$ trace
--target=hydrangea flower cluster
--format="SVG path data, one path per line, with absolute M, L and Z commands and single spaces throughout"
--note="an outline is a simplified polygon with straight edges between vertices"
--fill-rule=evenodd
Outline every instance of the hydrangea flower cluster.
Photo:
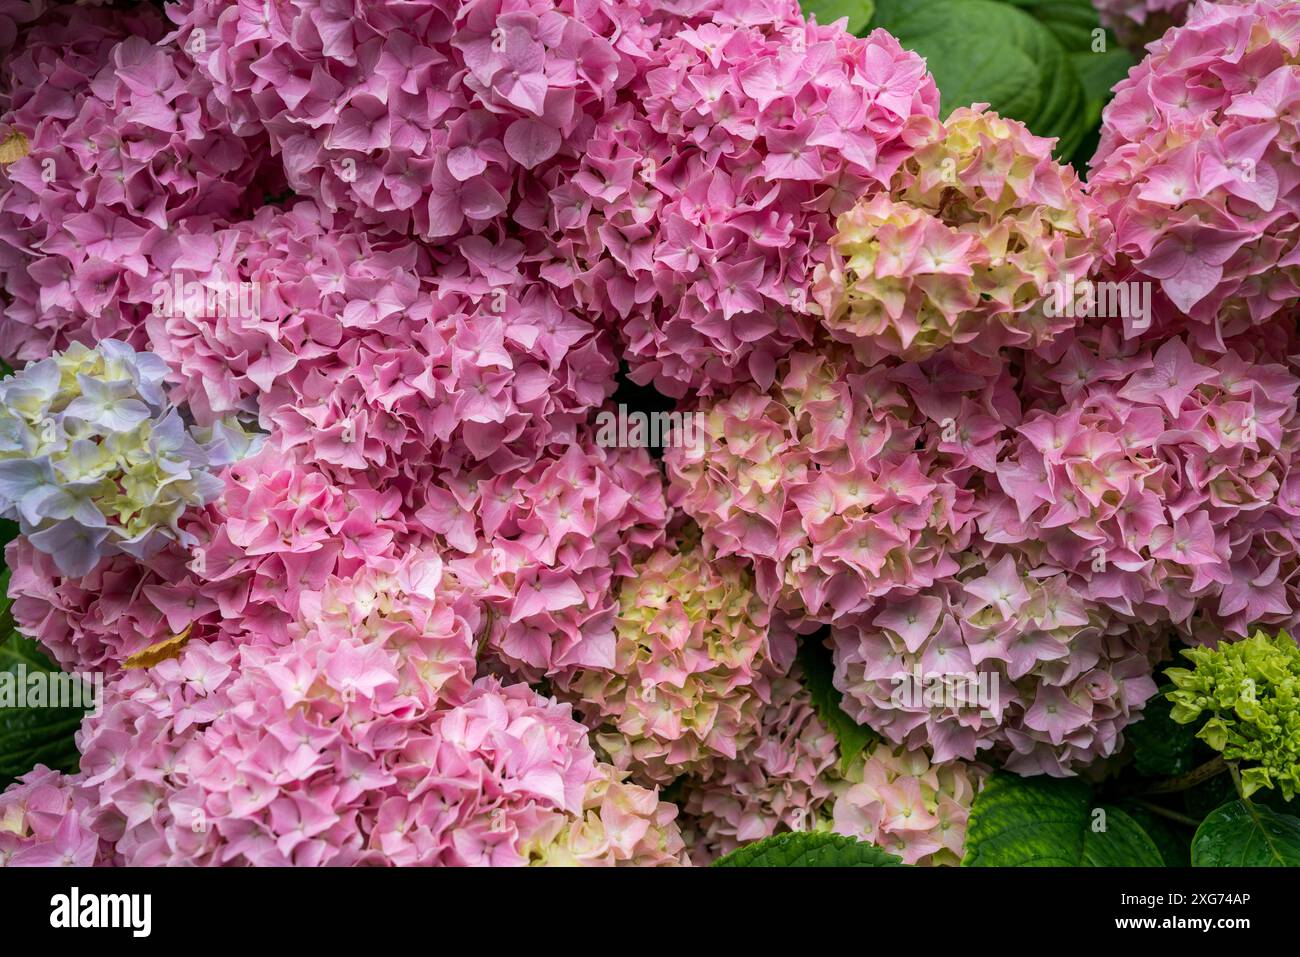
M 207 435 L 187 428 L 178 410 L 168 405 L 161 385 L 168 369 L 154 354 L 138 354 L 119 340 L 102 340 L 93 350 L 76 342 L 64 352 L 28 365 L 21 373 L 0 383 L 0 514 L 17 521 L 32 547 L 52 556 L 62 574 L 75 577 L 87 574 L 107 555 L 120 551 L 143 559 L 158 550 L 167 539 L 193 544 L 193 539 L 178 525 L 185 510 L 217 496 L 223 483 L 211 470 L 228 464 L 256 443 L 234 424 Z
M 1013 442 L 1001 458 L 979 527 L 990 542 L 1017 545 L 1040 563 L 1077 573 L 1081 594 L 1127 616 L 1169 620 L 1194 635 L 1207 618 L 1214 628 L 1244 637 L 1252 622 L 1288 623 L 1300 610 L 1294 541 L 1297 504 L 1291 461 L 1300 443 L 1297 397 L 1300 385 L 1291 355 L 1295 334 L 1239 336 L 1218 350 L 1201 349 L 1191 334 L 1168 338 L 1157 345 L 1122 339 L 1115 327 L 1093 327 L 1031 359 L 1024 394 L 1030 406 Z
M 28 29 L 0 77 L 0 98 L 7 128 L 25 136 L 29 154 L 8 166 L 0 182 L 0 274 L 7 302 L 0 319 L 0 355 L 24 361 L 42 358 L 76 340 L 88 344 L 115 337 L 143 349 L 143 323 L 155 300 L 155 286 L 186 260 L 195 239 L 182 238 L 178 226 L 202 238 L 215 222 L 241 218 L 262 203 L 265 188 L 276 188 L 278 174 L 264 166 L 265 134 L 238 135 L 187 55 L 171 46 L 155 44 L 165 30 L 159 15 L 145 4 L 123 12 L 66 4 L 54 8 Z
M 836 686 L 844 692 L 844 708 L 861 723 L 874 727 L 892 743 L 916 750 L 928 745 L 935 761 L 972 760 L 991 748 L 1005 768 L 1020 773 L 1062 775 L 1117 751 L 1123 726 L 1134 720 L 1157 690 L 1150 671 L 1165 649 L 1156 630 L 1122 619 L 1083 597 L 1062 573 L 1048 578 L 1027 574 L 1011 555 L 981 560 L 967 553 L 961 573 L 915 595 L 880 602 L 872 613 L 836 626 L 832 631 Z
M 1023 124 L 963 106 L 935 126 L 929 141 L 907 158 L 889 182 L 889 191 L 870 194 L 839 218 L 828 261 L 817 268 L 814 294 L 834 338 L 863 344 L 869 352 L 921 359 L 950 344 L 993 355 L 1003 346 L 1035 347 L 1075 323 L 1054 305 L 1057 290 L 1088 274 L 1092 263 L 1097 225 L 1076 173 L 1052 160 L 1053 141 L 1033 136 Z
M 689 865 L 779 832 L 831 830 L 875 843 L 912 864 L 958 864 L 969 810 L 989 770 L 1067 776 L 1118 754 L 1173 639 L 1206 646 L 1175 679 L 1178 718 L 1210 717 L 1202 736 L 1247 767 L 1248 786 L 1295 791 L 1294 729 L 1273 704 L 1292 694 L 1295 647 L 1238 638 L 1300 624 L 1300 371 L 1297 135 L 1300 11 L 1281 0 L 1198 6 L 1118 88 L 1087 187 L 1019 122 L 958 103 L 945 121 L 923 60 L 880 29 L 863 38 L 803 17 L 795 0 L 276 0 L 181 0 L 168 6 L 171 34 L 151 9 L 0 2 L 0 356 L 18 372 L 0 383 L 0 510 L 22 526 L 5 553 L 14 622 L 66 670 L 102 672 L 105 698 L 77 733 L 80 767 L 64 775 L 39 767 L 0 795 L 0 863 L 100 865 Z M 653 386 L 702 438 L 646 449 L 599 426 Z M 1079 282 L 1155 284 L 1151 310 L 1117 317 L 1059 309 Z M 836 743 L 848 717 L 874 729 L 880 743 Z
M 899 856 L 905 864 L 922 865 L 959 864 L 964 852 L 966 826 L 971 806 L 988 770 L 981 765 L 958 762 L 934 764 L 923 751 L 893 750 L 881 745 L 848 773 L 849 786 L 838 795 L 833 806 L 833 824 L 836 832 L 858 837 Z
M 196 238 L 174 284 L 206 293 L 239 288 L 257 292 L 257 311 L 190 309 L 182 296 L 146 320 L 152 348 L 183 376 L 177 391 L 201 419 L 238 411 L 257 414 L 283 449 L 296 449 L 345 482 L 378 485 L 401 479 L 423 480 L 422 467 L 456 468 L 483 461 L 499 472 L 531 464 L 549 443 L 572 440 L 589 412 L 613 393 L 616 364 L 608 337 L 589 320 L 562 306 L 558 297 L 539 281 L 521 243 L 510 238 L 494 245 L 485 236 L 464 237 L 446 254 L 403 239 L 382 239 L 308 202 L 286 209 L 262 208 L 253 218 Z
M 598 728 L 596 739 L 617 767 L 631 769 L 648 781 L 668 783 L 685 771 L 706 772 L 717 758 L 733 759 L 753 741 L 760 728 L 763 709 L 772 699 L 770 675 L 789 669 L 794 646 L 774 647 L 769 640 L 768 611 L 754 593 L 751 573 L 740 564 L 723 559 L 707 561 L 698 549 L 679 550 L 657 549 L 626 578 L 621 588 L 613 663 L 609 669 L 582 669 L 563 684 Z
M 1164 673 L 1176 686 L 1167 696 L 1174 705 L 1170 716 L 1179 723 L 1203 722 L 1197 735 L 1230 761 L 1250 762 L 1240 771 L 1243 793 L 1248 797 L 1261 788 L 1279 789 L 1288 802 L 1300 791 L 1300 646 L 1284 631 L 1273 637 L 1260 632 L 1236 643 L 1221 643 L 1217 648 L 1199 647 L 1182 651 L 1194 668 L 1170 668 Z
M 766 838 L 780 831 L 807 831 L 824 829 L 829 825 L 830 803 L 838 776 L 839 755 L 834 737 L 815 713 L 797 670 L 771 681 L 771 699 L 761 712 L 758 732 L 751 744 L 733 759 L 717 765 L 705 779 L 689 781 L 682 804 L 693 835 L 692 849 L 695 861 L 701 865 L 746 843 Z
M 266 133 L 294 191 L 317 198 L 326 210 L 347 212 L 380 229 L 438 241 L 481 231 L 505 216 L 535 228 L 542 222 L 547 184 L 587 149 L 596 123 L 643 67 L 656 37 L 683 22 L 668 10 L 711 6 L 702 2 L 659 3 L 606 0 L 422 0 L 414 5 L 396 0 L 366 0 L 346 10 L 313 0 L 267 5 L 261 0 L 191 0 L 171 10 L 179 28 L 169 38 L 190 54 L 230 117 L 231 129 L 240 134 Z
M 1119 281 L 1152 282 L 1163 293 L 1156 301 L 1157 332 L 1188 322 L 1206 345 L 1275 317 L 1280 324 L 1293 323 L 1300 279 L 1300 179 L 1296 176 L 1293 156 L 1300 133 L 1293 104 L 1300 95 L 1300 9 L 1286 0 L 1259 0 L 1251 3 L 1197 4 L 1183 27 L 1170 32 L 1151 46 L 1151 53 L 1119 86 L 1104 113 L 1101 144 L 1091 163 L 1089 190 L 1115 229 L 1105 245 L 1105 277 Z
M 720 555 L 741 555 L 755 563 L 760 595 L 793 611 L 826 621 L 859 612 L 896 587 L 921 588 L 958 570 L 951 554 L 968 547 L 977 510 L 965 476 L 991 469 L 1002 444 L 1000 419 L 1008 399 L 1008 381 L 998 364 L 947 352 L 925 365 L 859 364 L 848 351 L 827 348 L 819 352 L 798 352 L 783 360 L 770 390 L 747 386 L 700 408 L 708 441 L 701 447 L 672 448 L 665 457 L 672 501 L 702 526 L 705 542 Z
M 797 344 L 809 342 L 814 324 L 807 290 L 833 232 L 833 219 L 865 192 L 885 184 L 937 115 L 938 93 L 921 60 L 882 30 L 861 41 L 836 28 L 805 22 L 793 0 L 773 0 L 774 16 L 729 17 L 724 3 L 712 22 L 685 29 L 658 45 L 618 107 L 602 116 L 577 172 L 551 192 L 551 225 L 564 233 L 558 248 L 573 266 L 556 281 L 574 283 L 580 300 L 618 324 L 632 379 L 674 397 L 692 388 L 706 394 L 735 381 L 771 382 L 775 361 Z
M 503 686 L 493 678 L 466 687 L 460 704 L 433 712 L 403 692 L 391 649 L 356 638 L 350 642 L 296 642 L 278 649 L 216 643 L 193 648 L 149 671 L 130 671 L 109 686 L 104 714 L 88 719 L 79 738 L 85 757 L 75 793 L 92 799 L 76 816 L 113 849 L 101 863 L 133 865 L 186 864 L 320 865 L 363 864 L 525 865 L 531 863 L 680 863 L 682 847 L 672 809 L 597 761 L 583 729 L 567 707 L 541 698 L 523 685 Z M 35 831 L 15 853 L 32 853 L 51 838 Z

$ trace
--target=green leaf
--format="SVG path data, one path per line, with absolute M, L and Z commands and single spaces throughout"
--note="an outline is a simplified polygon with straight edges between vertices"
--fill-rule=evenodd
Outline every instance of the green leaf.
M 1087 106 L 1083 86 L 1064 47 L 1054 32 L 1024 9 L 1000 0 L 934 0 L 920 4 L 913 0 L 878 0 L 871 26 L 887 28 L 906 47 L 923 56 L 940 90 L 944 116 L 956 108 L 983 101 L 1001 115 L 1022 121 L 1037 135 L 1057 138 L 1057 156 L 1069 157 L 1087 132 Z
M 1136 821 L 1117 806 L 1094 806 L 1091 787 L 1080 779 L 1023 778 L 1002 771 L 993 775 L 974 802 L 968 825 L 964 866 L 1163 866 L 1163 859 L 1157 846 Z M 1093 830 L 1102 823 L 1105 829 Z M 1104 811 L 1104 817 L 1093 812 Z
M 1069 54 L 1091 50 L 1094 42 L 1093 31 L 1101 28 L 1098 15 L 1091 0 L 1004 0 L 1028 13 L 1050 30 Z M 1110 34 L 1105 33 L 1105 47 L 1108 51 L 1118 45 Z
M 906 47 L 924 56 L 940 90 L 944 115 L 959 107 L 984 102 L 1001 115 L 1021 120 L 1037 135 L 1058 138 L 1056 153 L 1059 159 L 1081 158 L 1086 161 L 1095 149 L 1101 112 L 1114 86 L 1136 62 L 1109 32 L 1103 31 L 1091 0 L 878 0 L 870 27 L 885 27 Z
M 1133 750 L 1134 764 L 1139 773 L 1149 777 L 1170 777 L 1185 774 L 1195 766 L 1196 728 L 1173 721 L 1171 717 L 1172 703 L 1164 696 L 1173 686 L 1162 686 L 1155 697 L 1148 702 L 1139 721 L 1127 727 L 1124 732 Z
M 1103 110 L 1111 97 L 1113 88 L 1126 77 L 1129 71 L 1137 62 L 1129 51 L 1110 38 L 1106 51 L 1101 53 L 1088 52 L 1071 54 L 1071 60 L 1083 86 L 1086 99 L 1086 122 L 1087 132 L 1072 156 L 1071 162 L 1081 176 L 1086 176 L 1088 166 L 1100 143 L 1100 123 Z
M 803 0 L 801 7 L 806 16 L 815 16 L 819 24 L 828 25 L 844 17 L 848 18 L 847 31 L 856 34 L 860 33 L 871 20 L 875 6 L 874 0 Z
M 1094 53 L 1090 51 L 1070 54 L 1071 62 L 1083 86 L 1085 95 L 1091 103 L 1097 103 L 1095 110 L 1099 119 L 1102 105 L 1109 100 L 1112 88 L 1126 77 L 1136 61 L 1129 51 L 1117 45 L 1109 48 L 1105 52 Z
M 77 708 L 0 707 L 0 789 L 7 787 L 14 779 L 28 772 L 38 764 L 44 764 L 57 770 L 74 771 L 78 766 L 80 757 L 73 737 L 81 724 L 84 712 Z M 37 672 L 57 673 L 57 669 L 41 653 L 36 643 L 11 630 L 0 643 L 0 671 L 18 675 L 20 664 L 28 675 Z M 8 618 L 7 606 L 0 617 Z
M 902 866 L 901 859 L 871 844 L 848 837 L 824 832 L 803 833 L 793 832 L 778 835 L 746 845 L 714 862 L 714 867 L 879 867 Z
M 1131 52 L 1116 40 L 1115 36 L 1100 25 L 1098 14 L 1091 0 L 1007 0 L 1027 13 L 1050 30 L 1065 52 L 1081 81 L 1088 103 L 1089 124 L 1099 121 L 1102 106 L 1109 100 L 1113 87 L 1125 77 L 1136 61 Z
M 1198 867 L 1246 866 L 1251 867 L 1300 866 L 1300 818 L 1280 813 L 1248 800 L 1236 800 L 1215 810 L 1201 823 L 1192 841 L 1191 855 L 1192 865 Z
M 819 633 L 801 640 L 798 657 L 803 673 L 804 684 L 809 693 L 811 702 L 819 717 L 835 737 L 840 754 L 840 772 L 845 773 L 855 760 L 881 739 L 873 729 L 859 724 L 841 708 L 842 695 L 833 685 L 834 668 L 831 654 Z

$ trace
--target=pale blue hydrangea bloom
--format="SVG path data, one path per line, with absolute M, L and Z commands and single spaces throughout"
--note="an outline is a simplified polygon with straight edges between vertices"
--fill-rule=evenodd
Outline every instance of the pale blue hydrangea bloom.
M 52 556 L 61 572 L 70 576 L 86 575 L 103 558 L 120 550 L 144 559 L 171 539 L 190 546 L 194 542 L 178 525 L 186 509 L 204 504 L 219 495 L 224 485 L 215 471 L 257 450 L 262 436 L 246 432 L 233 418 L 206 428 L 187 426 L 179 411 L 168 404 L 163 386 L 168 366 L 158 357 L 115 340 L 104 340 L 93 349 L 77 344 L 0 382 L 0 514 L 17 521 L 35 548 Z

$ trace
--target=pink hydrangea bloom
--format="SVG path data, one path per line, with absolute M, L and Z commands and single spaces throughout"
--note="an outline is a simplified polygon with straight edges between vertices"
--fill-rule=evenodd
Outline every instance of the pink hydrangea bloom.
M 950 554 L 967 546 L 977 511 L 972 478 L 993 471 L 1007 421 L 1018 421 L 1019 409 L 1002 363 L 954 352 L 941 354 L 923 364 L 859 364 L 847 351 L 829 348 L 820 353 L 797 352 L 780 364 L 774 386 L 767 392 L 745 385 L 724 399 L 702 402 L 706 440 L 701 446 L 670 449 L 665 457 L 672 501 L 702 526 L 706 545 L 723 555 L 740 555 L 755 562 L 759 593 L 788 609 L 823 621 L 854 613 L 897 586 L 919 588 L 958 570 Z
M 873 611 L 832 630 L 836 686 L 844 693 L 843 706 L 855 719 L 874 728 L 895 745 L 930 748 L 936 762 L 976 758 L 978 753 L 992 748 L 1002 766 L 1019 773 L 1062 776 L 1098 758 L 1115 754 L 1122 742 L 1119 734 L 1156 692 L 1151 669 L 1165 651 L 1160 630 L 1124 620 L 1078 594 L 1064 574 L 1049 576 L 1010 554 L 982 559 L 967 553 L 960 574 L 910 596 L 883 599 Z
M 380 238 L 308 201 L 284 211 L 265 207 L 249 220 L 195 239 L 196 245 L 175 282 L 214 290 L 248 284 L 259 293 L 256 313 L 209 314 L 178 308 L 150 316 L 147 330 L 154 349 L 172 365 L 178 388 L 200 420 L 235 411 L 255 413 L 281 449 L 292 449 L 342 482 L 380 487 L 397 479 L 426 483 L 430 466 L 453 468 L 484 461 L 498 472 L 531 464 L 548 443 L 572 440 L 581 422 L 613 392 L 616 364 L 608 337 L 537 279 L 537 267 L 519 240 L 472 235 L 433 251 L 407 239 Z
M 397 793 L 392 767 L 415 735 L 425 734 L 444 708 L 470 699 L 479 608 L 432 553 L 415 552 L 398 561 L 376 558 L 346 578 L 331 577 L 318 589 L 305 591 L 285 634 L 246 634 L 238 647 L 225 638 L 191 638 L 177 653 L 144 670 L 126 670 L 109 679 L 103 711 L 87 718 L 78 741 L 82 754 L 80 784 L 96 803 L 94 826 L 112 842 L 118 863 L 352 863 L 382 858 L 382 849 L 366 845 L 388 788 Z
M 435 710 L 403 686 L 397 649 L 343 634 L 327 638 L 317 632 L 280 647 L 200 644 L 148 671 L 127 672 L 108 686 L 108 707 L 83 728 L 81 786 L 97 803 L 89 812 L 118 864 L 403 865 L 521 865 L 531 863 L 680 863 L 682 847 L 671 806 L 660 803 L 652 792 L 623 785 L 617 771 L 600 764 L 568 707 L 542 698 L 522 684 L 504 688 L 495 678 L 479 680 L 455 706 Z
M 837 796 L 832 811 L 835 832 L 865 840 L 901 857 L 906 865 L 957 865 L 964 855 L 966 826 L 971 806 L 988 772 L 983 766 L 961 762 L 935 763 L 923 750 L 889 749 L 883 745 L 876 747 L 868 759 L 849 774 L 852 785 Z
M 666 784 L 683 772 L 708 773 L 718 759 L 735 760 L 757 735 L 764 707 L 771 702 L 770 676 L 788 670 L 794 651 L 793 642 L 771 642 L 768 611 L 754 593 L 752 576 L 740 562 L 708 558 L 694 547 L 677 551 L 660 548 L 636 566 L 620 585 L 613 667 L 581 670 L 560 682 L 598 733 L 596 739 L 617 767 L 630 769 L 645 780 Z
M 192 552 L 170 546 L 143 563 L 115 556 L 81 579 L 61 576 L 51 560 L 20 539 L 9 545 L 6 561 L 14 571 L 10 586 L 15 620 L 24 631 L 39 640 L 64 669 L 115 671 L 126 659 L 183 632 L 202 640 L 263 638 L 276 643 L 285 641 L 305 593 L 322 589 L 331 575 L 347 575 L 373 561 L 397 559 L 426 539 L 418 529 L 409 529 L 397 494 L 340 489 L 320 473 L 268 449 L 225 470 L 226 491 L 201 512 L 189 514 L 184 527 L 199 543 Z
M 8 300 L 0 318 L 0 356 L 21 361 L 41 358 L 75 340 L 89 344 L 115 337 L 143 349 L 143 321 L 153 302 L 153 287 L 187 258 L 187 243 L 176 230 L 184 222 L 190 234 L 202 236 L 216 219 L 242 216 L 263 200 L 262 185 L 276 182 L 261 166 L 266 153 L 264 138 L 235 135 L 187 55 L 171 46 L 153 44 L 163 31 L 158 16 L 145 6 L 123 13 L 65 5 L 27 32 L 21 52 L 7 61 L 3 78 L 3 124 L 27 137 L 31 152 L 0 172 L 0 274 Z
M 441 706 L 468 699 L 474 667 L 474 606 L 443 572 L 436 557 L 418 555 L 397 566 L 379 561 L 347 579 L 327 582 L 322 592 L 308 593 L 284 643 L 255 637 L 238 647 L 224 640 L 189 642 L 180 655 L 144 671 L 128 671 L 107 686 L 104 715 L 86 720 L 81 743 L 83 776 L 98 795 L 98 825 L 114 834 L 115 852 L 125 864 L 200 863 L 301 864 L 357 863 L 389 854 L 378 831 L 387 794 L 398 792 L 395 769 L 406 745 L 426 732 Z
M 814 293 L 834 338 L 863 344 L 869 354 L 923 358 L 949 344 L 993 356 L 1003 346 L 1034 347 L 1073 325 L 1075 320 L 1055 306 L 1073 280 L 1087 277 L 1102 230 L 1072 169 L 1052 159 L 1053 141 L 1032 135 L 1024 125 L 977 107 L 955 109 L 944 123 L 935 122 L 929 140 L 897 169 L 886 192 L 870 194 L 838 219 L 829 261 L 817 267 Z
M 806 293 L 833 232 L 834 217 L 889 179 L 937 114 L 938 95 L 922 61 L 881 29 L 864 39 L 804 20 L 793 0 L 783 0 L 765 18 L 734 18 L 725 4 L 711 22 L 687 28 L 660 42 L 619 105 L 602 116 L 577 172 L 551 191 L 550 226 L 563 233 L 558 249 L 570 263 L 551 272 L 556 284 L 574 284 L 578 300 L 612 319 L 621 331 L 633 380 L 674 396 L 752 379 L 770 384 L 776 358 L 810 339 L 814 321 Z
M 667 4 L 620 0 L 418 0 L 368 0 L 347 9 L 309 0 L 267 6 L 262 0 L 185 0 L 169 10 L 178 27 L 173 40 L 191 53 L 241 136 L 265 129 L 293 190 L 380 228 L 438 241 L 480 231 L 506 217 L 535 229 L 545 215 L 545 192 L 558 170 L 572 168 L 586 148 L 596 122 L 643 67 L 655 38 L 710 2 L 683 0 Z
M 0 866 L 60 867 L 65 866 L 86 867 L 101 864 L 107 849 L 89 822 L 88 813 L 93 805 L 93 798 L 80 790 L 73 779 L 39 765 L 0 795 Z
M 796 668 L 790 675 L 771 680 L 771 701 L 762 709 L 759 732 L 749 746 L 734 759 L 718 765 L 707 778 L 688 782 L 682 804 L 693 832 L 692 851 L 694 861 L 703 864 L 746 843 L 765 838 L 782 831 L 807 831 L 827 824 L 833 785 L 838 775 L 838 753 L 834 737 L 817 716 L 802 683 L 800 673 Z
M 450 550 L 452 567 L 485 603 L 487 651 L 505 670 L 530 680 L 564 674 L 580 667 L 607 669 L 615 665 L 616 577 L 633 574 L 634 563 L 663 541 L 668 514 L 660 472 L 644 449 L 602 449 L 585 430 L 574 444 L 556 447 L 527 468 L 499 475 L 483 469 L 446 476 L 441 485 L 424 489 L 424 502 L 411 518 Z
M 1122 338 L 1116 328 L 1089 327 L 1029 360 L 1023 394 L 1028 408 L 1018 433 L 998 464 L 978 525 L 990 542 L 1018 545 L 1042 564 L 1075 572 L 1081 594 L 1126 616 L 1169 620 L 1189 630 L 1194 615 L 1209 616 L 1230 634 L 1244 636 L 1252 621 L 1290 627 L 1300 610 L 1298 570 L 1286 543 L 1295 536 L 1298 486 L 1290 467 L 1300 440 L 1297 406 L 1300 378 L 1294 359 L 1295 335 L 1278 327 L 1234 338 L 1212 350 L 1197 347 L 1192 334 L 1149 345 Z
M 1292 158 L 1300 133 L 1293 104 L 1300 99 L 1300 8 L 1287 0 L 1259 0 L 1253 3 L 1199 4 L 1185 23 L 1150 46 L 1150 54 L 1119 86 L 1104 113 L 1101 145 L 1092 161 L 1089 190 L 1115 228 L 1105 250 L 1105 278 L 1120 281 L 1153 283 L 1162 294 L 1156 297 L 1156 334 L 1188 322 L 1205 345 L 1267 320 L 1295 324 L 1295 301 L 1300 292 L 1300 176 Z M 1129 320 L 1125 330 L 1140 333 Z
M 1093 0 L 1093 5 L 1097 10 L 1102 24 L 1112 30 L 1122 42 L 1141 57 L 1141 50 L 1146 44 L 1162 35 L 1170 27 L 1180 25 L 1185 21 L 1190 10 L 1198 0 Z M 1234 2 L 1234 0 L 1220 0 L 1220 2 Z

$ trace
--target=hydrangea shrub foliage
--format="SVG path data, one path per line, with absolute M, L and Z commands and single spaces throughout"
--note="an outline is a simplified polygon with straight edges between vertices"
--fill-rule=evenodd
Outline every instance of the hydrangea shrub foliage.
M 1300 139 L 1300 5 L 1282 0 L 1217 3 L 877 0 L 377 0 L 188 0 L 82 7 L 11 0 L 0 22 L 0 516 L 5 544 L 0 631 L 0 864 L 103 866 L 1076 866 L 1300 863 L 1300 819 L 1290 806 L 1300 782 L 1300 537 Z

